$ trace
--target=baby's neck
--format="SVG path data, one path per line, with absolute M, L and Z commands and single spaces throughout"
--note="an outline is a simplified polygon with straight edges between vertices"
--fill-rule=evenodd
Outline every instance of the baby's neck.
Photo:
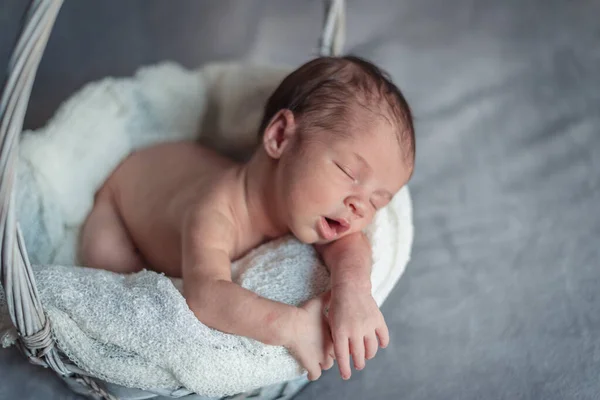
M 281 217 L 281 213 L 278 209 L 273 182 L 275 182 L 272 165 L 270 165 L 270 160 L 260 154 L 255 154 L 248 162 L 241 166 L 238 181 L 244 194 L 245 212 L 243 216 L 239 216 L 244 222 L 248 230 L 255 234 L 260 234 L 266 239 L 270 239 L 278 237 L 288 233 L 289 229 Z

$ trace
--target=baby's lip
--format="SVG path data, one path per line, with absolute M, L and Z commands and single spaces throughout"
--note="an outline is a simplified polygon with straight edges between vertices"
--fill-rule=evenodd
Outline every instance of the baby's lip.
M 322 219 L 322 231 L 324 239 L 330 240 L 341 235 L 349 229 L 350 229 L 350 223 L 347 219 L 343 218 L 336 218 L 324 216 Z
M 337 218 L 325 217 L 327 218 L 338 223 L 343 230 L 344 231 L 350 228 L 350 223 L 348 219 L 344 218 Z

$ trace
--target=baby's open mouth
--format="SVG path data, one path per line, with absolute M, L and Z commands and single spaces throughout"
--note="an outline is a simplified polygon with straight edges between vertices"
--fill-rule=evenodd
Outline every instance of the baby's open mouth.
M 342 219 L 337 219 L 325 217 L 322 217 L 319 225 L 320 231 L 321 236 L 326 240 L 331 240 L 340 235 L 346 231 L 350 228 L 350 224 L 346 220 Z

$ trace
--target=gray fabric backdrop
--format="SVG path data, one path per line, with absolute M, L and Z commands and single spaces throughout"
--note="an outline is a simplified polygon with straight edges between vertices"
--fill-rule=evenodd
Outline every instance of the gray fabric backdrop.
M 373 59 L 391 72 L 414 108 L 418 132 L 418 162 L 411 186 L 414 199 L 416 234 L 413 258 L 405 275 L 382 310 L 391 329 L 391 345 L 345 383 L 334 369 L 306 388 L 298 398 L 349 399 L 386 398 L 414 400 L 453 399 L 600 399 L 600 120 L 600 2 L 593 0 L 566 1 L 552 0 L 357 0 L 348 2 L 348 51 Z M 61 101 L 84 83 L 107 75 L 129 75 L 140 65 L 171 58 L 191 68 L 210 60 L 239 59 L 297 65 L 314 55 L 322 19 L 320 0 L 298 2 L 246 0 L 211 1 L 67 0 L 59 17 L 36 80 L 26 124 L 29 128 L 43 124 Z M 0 399 L 71 399 L 68 391 L 49 372 L 29 365 L 13 349 L 0 351 Z M 5 65 L 26 1 L 4 0 L 0 6 L 0 65 Z

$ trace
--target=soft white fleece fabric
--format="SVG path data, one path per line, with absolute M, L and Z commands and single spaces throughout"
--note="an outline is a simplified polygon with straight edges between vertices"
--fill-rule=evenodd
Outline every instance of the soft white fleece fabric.
M 118 163 L 133 149 L 161 141 L 194 138 L 201 132 L 200 139 L 233 156 L 247 155 L 253 146 L 263 103 L 289 69 L 232 64 L 211 65 L 195 71 L 187 71 L 171 62 L 141 69 L 133 78 L 107 79 L 88 85 L 66 101 L 48 125 L 36 131 L 23 133 L 19 156 L 17 200 L 19 219 L 33 264 L 42 302 L 52 324 L 53 333 L 62 350 L 81 368 L 106 381 L 144 389 L 185 387 L 207 396 L 230 395 L 297 377 L 303 372 L 285 349 L 209 329 L 193 317 L 178 289 L 181 282 L 150 271 L 127 276 L 73 266 L 78 231 L 93 202 L 94 192 Z M 284 237 L 256 249 L 232 265 L 234 281 L 268 298 L 297 305 L 324 291 L 328 284 L 328 275 L 311 246 L 302 245 L 292 237 Z M 411 205 L 408 189 L 404 188 L 385 209 L 381 210 L 368 230 L 374 253 L 373 293 L 379 305 L 383 302 L 403 272 L 409 258 L 413 234 Z M 0 287 L 0 339 L 4 333 L 4 346 L 15 338 L 7 316 L 4 295 Z

